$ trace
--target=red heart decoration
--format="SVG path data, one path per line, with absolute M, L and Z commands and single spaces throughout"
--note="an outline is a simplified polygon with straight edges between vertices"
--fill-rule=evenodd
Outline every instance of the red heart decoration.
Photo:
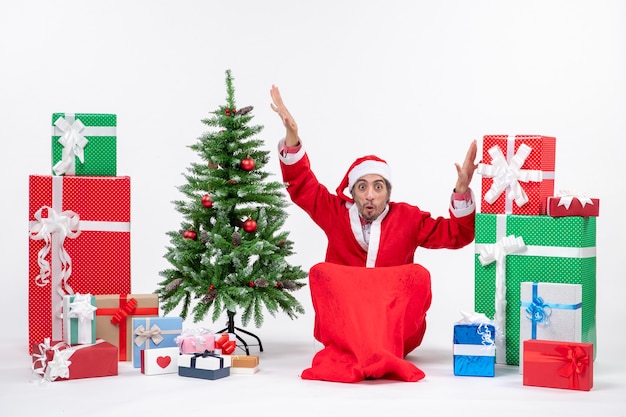
M 165 369 L 171 362 L 171 357 L 167 356 L 161 356 L 157 357 L 157 363 L 161 368 Z

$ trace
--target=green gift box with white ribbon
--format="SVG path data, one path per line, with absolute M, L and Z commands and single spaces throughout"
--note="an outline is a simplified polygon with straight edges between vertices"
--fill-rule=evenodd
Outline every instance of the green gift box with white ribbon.
M 526 281 L 582 285 L 582 318 L 581 341 L 594 344 L 594 355 L 597 351 L 596 342 L 596 217 L 562 217 L 492 214 L 476 213 L 474 310 L 492 318 L 504 337 L 496 338 L 496 362 L 512 365 L 519 365 L 521 283 Z
M 117 176 L 117 150 L 117 139 L 116 132 L 117 118 L 115 114 L 76 113 L 52 113 L 52 170 L 54 175 L 101 176 Z
M 88 294 L 82 294 L 78 293 L 63 296 L 63 341 L 69 345 L 82 344 L 94 344 L 96 341 L 96 320 L 95 312 L 97 308 L 95 296 Z

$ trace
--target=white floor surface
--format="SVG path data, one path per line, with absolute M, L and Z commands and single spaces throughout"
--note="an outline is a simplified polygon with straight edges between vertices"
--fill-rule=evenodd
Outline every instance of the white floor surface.
M 4 416 L 79 416 L 83 417 L 114 416 L 222 416 L 227 417 L 250 416 L 426 416 L 445 415 L 468 416 L 586 416 L 603 417 L 626 416 L 626 363 L 617 357 L 601 356 L 595 361 L 594 388 L 588 392 L 523 386 L 518 367 L 497 365 L 495 377 L 455 377 L 452 369 L 451 346 L 437 346 L 427 342 L 407 357 L 427 374 L 424 380 L 412 383 L 383 380 L 375 380 L 352 384 L 301 380 L 299 373 L 309 366 L 318 344 L 304 333 L 285 332 L 256 333 L 262 336 L 263 352 L 251 345 L 250 353 L 260 355 L 260 371 L 253 375 L 235 375 L 214 381 L 180 377 L 176 374 L 145 376 L 129 363 L 120 363 L 118 376 L 54 382 L 45 384 L 33 382 L 30 370 L 30 358 L 24 349 L 25 343 L 20 340 L 5 340 L 1 342 L 0 375 L 0 397 Z

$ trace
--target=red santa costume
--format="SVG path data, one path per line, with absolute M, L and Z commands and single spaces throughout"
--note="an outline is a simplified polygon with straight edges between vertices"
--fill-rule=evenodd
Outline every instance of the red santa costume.
M 355 382 L 363 379 L 386 377 L 412 381 L 424 378 L 423 372 L 403 358 L 421 343 L 426 327 L 426 312 L 431 304 L 430 275 L 426 269 L 413 263 L 417 247 L 456 249 L 467 245 L 474 240 L 475 204 L 471 190 L 463 194 L 453 194 L 449 208 L 450 218 L 434 217 L 415 206 L 405 203 L 389 202 L 383 212 L 372 223 L 365 223 L 359 214 L 357 206 L 344 192 L 346 188 L 350 189 L 359 178 L 368 174 L 379 174 L 391 184 L 391 172 L 385 161 L 375 156 L 360 157 L 351 166 L 334 194 L 318 181 L 311 169 L 308 157 L 301 146 L 287 149 L 281 140 L 279 147 L 281 171 L 291 200 L 306 212 L 325 233 L 328 240 L 325 263 L 314 266 L 309 275 L 313 303 L 316 313 L 314 336 L 326 346 L 314 358 L 312 368 L 303 371 L 302 378 L 347 382 Z M 379 327 L 369 340 L 364 340 L 364 322 L 378 322 L 378 326 L 392 326 L 389 330 L 399 342 L 389 341 L 381 346 L 378 340 L 386 330 Z M 383 304 L 380 312 L 370 304 L 363 307 L 363 299 L 359 292 L 368 290 L 366 285 L 369 281 Z M 381 294 L 380 277 L 397 276 L 399 271 L 410 279 L 393 280 L 398 285 L 387 288 L 388 296 Z M 337 279 L 328 278 L 333 275 L 338 275 Z M 371 346 L 364 350 L 363 345 Z

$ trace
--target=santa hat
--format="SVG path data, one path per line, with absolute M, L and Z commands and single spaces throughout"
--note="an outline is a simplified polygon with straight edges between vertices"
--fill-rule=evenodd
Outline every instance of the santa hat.
M 349 202 L 353 202 L 352 198 L 348 197 L 344 192 L 345 189 L 351 190 L 359 178 L 369 174 L 376 174 L 381 176 L 391 184 L 391 169 L 385 160 L 373 155 L 369 155 L 357 159 L 350 167 L 345 175 L 336 191 L 339 197 Z

